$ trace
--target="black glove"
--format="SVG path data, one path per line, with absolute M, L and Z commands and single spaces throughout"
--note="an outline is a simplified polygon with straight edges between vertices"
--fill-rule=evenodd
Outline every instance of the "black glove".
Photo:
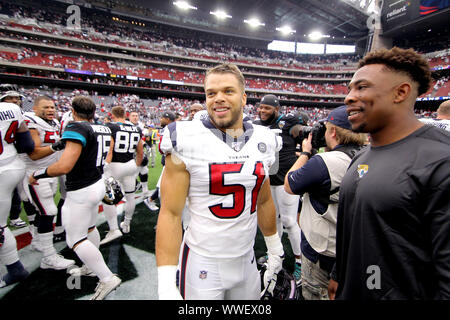
M 59 151 L 64 149 L 66 145 L 66 141 L 64 140 L 60 140 L 56 142 L 51 145 L 50 148 L 51 148 L 53 152 Z

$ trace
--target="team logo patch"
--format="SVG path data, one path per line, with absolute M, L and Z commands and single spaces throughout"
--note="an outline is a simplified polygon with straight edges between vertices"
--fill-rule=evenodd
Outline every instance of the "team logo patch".
M 368 172 L 369 166 L 365 164 L 362 164 L 358 165 L 357 173 L 358 171 L 359 178 L 361 178 Z
M 207 278 L 207 271 L 200 271 L 199 276 L 199 278 L 203 280 Z
M 267 151 L 267 147 L 265 143 L 264 142 L 260 142 L 259 144 L 258 142 L 258 149 L 261 153 L 265 153 Z
M 281 121 L 278 123 L 278 127 L 280 128 L 283 128 L 285 125 L 285 121 Z

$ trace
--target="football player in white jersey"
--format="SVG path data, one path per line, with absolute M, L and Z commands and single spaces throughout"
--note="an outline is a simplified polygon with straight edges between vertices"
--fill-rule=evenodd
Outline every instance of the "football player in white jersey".
M 447 100 L 440 104 L 440 105 L 437 110 L 437 116 L 435 119 L 431 118 L 424 118 L 418 119 L 422 122 L 429 125 L 433 125 L 447 131 L 450 131 L 450 100 Z
M 40 149 L 47 153 L 47 156 L 37 159 L 25 158 L 26 167 L 26 179 L 24 179 L 24 189 L 30 201 L 32 201 L 39 213 L 39 221 L 37 227 L 37 234 L 32 232 L 33 236 L 37 237 L 39 249 L 43 254 L 40 267 L 46 269 L 52 269 L 59 270 L 66 269 L 75 264 L 75 260 L 69 260 L 58 254 L 53 244 L 53 228 L 54 219 L 58 211 L 54 201 L 54 197 L 58 187 L 58 179 L 54 177 L 42 179 L 38 185 L 28 185 L 28 178 L 34 171 L 45 168 L 59 159 L 60 155 L 58 151 L 63 149 L 64 145 L 60 140 L 59 132 L 60 128 L 59 122 L 55 117 L 56 111 L 54 102 L 49 96 L 38 96 L 35 100 L 33 105 L 34 115 L 30 114 L 25 115 L 31 135 L 35 144 L 35 149 Z
M 0 107 L 0 206 L 0 263 L 6 266 L 7 273 L 0 278 L 0 288 L 22 280 L 28 276 L 28 271 L 26 271 L 19 259 L 17 248 L 16 239 L 7 226 L 7 220 L 11 206 L 12 193 L 17 184 L 23 179 L 25 172 L 25 165 L 18 156 L 18 153 L 28 153 L 32 152 L 34 148 L 34 144 L 22 115 L 20 108 L 16 104 L 0 102 Z
M 276 227 L 275 209 L 268 180 L 269 169 L 275 160 L 280 141 L 266 128 L 243 121 L 243 108 L 246 104 L 245 83 L 243 75 L 235 65 L 223 64 L 207 71 L 205 79 L 206 104 L 210 120 L 173 122 L 166 127 L 160 147 L 166 155 L 166 163 L 161 184 L 161 204 L 156 233 L 156 255 L 158 270 L 158 289 L 159 299 L 259 299 L 261 290 L 260 274 L 257 270 L 253 247 L 258 225 L 263 234 L 268 250 L 268 268 L 264 275 L 264 286 L 271 282 L 272 276 L 281 270 L 284 252 Z M 191 218 L 190 223 L 182 239 L 181 215 L 187 198 Z M 179 268 L 179 290 L 176 281 L 177 264 Z
M 114 106 L 111 110 L 111 115 L 112 121 L 105 125 L 111 129 L 112 134 L 110 150 L 106 159 L 105 172 L 105 176 L 113 176 L 121 185 L 125 194 L 126 201 L 124 211 L 124 219 L 120 225 L 123 233 L 130 233 L 130 227 L 136 204 L 135 199 L 135 182 L 138 170 L 138 166 L 141 164 L 143 157 L 143 142 L 141 138 L 142 133 L 138 127 L 134 125 L 126 123 L 125 114 L 125 109 L 121 106 Z M 117 208 L 113 205 L 103 204 L 104 211 L 110 230 L 105 237 L 100 243 L 101 245 L 109 242 L 122 236 L 122 234 L 118 228 L 117 223 Z

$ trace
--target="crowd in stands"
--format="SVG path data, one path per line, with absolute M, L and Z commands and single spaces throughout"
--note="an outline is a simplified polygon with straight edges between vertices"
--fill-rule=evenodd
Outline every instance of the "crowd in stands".
M 55 102 L 59 116 L 70 110 L 72 99 L 78 95 L 83 95 L 91 97 L 97 106 L 97 115 L 100 120 L 109 115 L 112 107 L 116 105 L 122 105 L 128 112 L 135 111 L 139 112 L 140 117 L 144 124 L 159 126 L 159 121 L 163 112 L 170 111 L 178 115 L 183 119 L 187 119 L 190 106 L 195 103 L 199 103 L 204 105 L 204 100 L 200 100 L 188 99 L 160 97 L 156 99 L 145 99 L 141 98 L 137 95 L 127 94 L 120 94 L 100 95 L 96 92 L 83 90 L 74 90 L 70 91 L 58 88 L 29 88 L 21 87 L 20 92 L 24 95 L 23 108 L 26 111 L 30 111 L 34 100 L 37 96 L 45 94 L 51 97 Z M 281 105 L 280 112 L 285 114 L 289 113 L 296 114 L 300 112 L 305 112 L 309 118 L 308 125 L 312 126 L 318 121 L 327 117 L 330 109 L 319 107 L 301 107 L 289 105 Z M 257 104 L 252 104 L 248 103 L 244 108 L 244 113 L 254 121 L 258 118 Z M 418 118 L 427 117 L 435 117 L 435 113 L 429 110 L 415 109 L 416 114 Z

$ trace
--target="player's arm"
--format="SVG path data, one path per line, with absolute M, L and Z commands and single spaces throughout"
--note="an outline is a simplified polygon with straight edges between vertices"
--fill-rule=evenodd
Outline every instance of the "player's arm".
M 277 231 L 276 218 L 276 209 L 271 194 L 269 179 L 267 179 L 262 186 L 258 196 L 257 211 L 258 224 L 260 229 L 264 236 L 265 243 L 267 248 L 268 260 L 268 264 L 266 272 L 264 274 L 264 287 L 266 287 L 274 274 L 277 274 L 281 270 L 284 257 L 284 252 L 282 243 Z
M 110 147 L 105 160 L 106 162 L 106 164 L 108 164 L 112 162 L 112 160 L 114 149 L 114 138 L 115 137 L 111 136 Z
M 141 139 L 140 139 L 136 148 L 136 165 L 139 166 L 140 166 L 143 160 L 144 154 L 143 140 Z
M 159 214 L 157 225 L 155 252 L 158 269 L 158 291 L 160 299 L 175 299 L 181 297 L 176 287 L 176 269 L 178 262 L 178 258 L 180 247 L 182 240 L 182 224 L 181 217 L 189 187 L 189 174 L 184 165 L 179 159 L 170 154 L 166 156 L 164 169 L 161 182 L 161 208 Z
M 41 143 L 39 134 L 38 130 L 29 128 L 29 130 L 35 146 L 34 150 L 30 153 L 28 153 L 29 157 L 33 160 L 38 160 L 45 157 L 51 155 L 54 151 L 49 147 L 51 146 L 41 146 Z
M 80 143 L 69 140 L 66 141 L 66 146 L 59 160 L 46 168 L 42 169 L 36 171 L 30 176 L 29 181 L 30 184 L 37 184 L 37 180 L 41 178 L 60 176 L 68 173 L 72 170 L 81 154 L 82 150 L 82 144 Z
M 25 122 L 22 122 L 19 126 L 16 132 L 15 136 L 15 140 L 14 144 L 18 153 L 27 153 L 32 152 L 35 146 L 34 147 L 34 142 L 32 138 L 31 137 L 28 127 Z
M 261 188 L 258 196 L 257 207 L 257 212 L 258 224 L 261 231 L 264 236 L 269 236 L 273 235 L 277 233 L 276 218 L 276 211 L 274 203 L 272 197 L 270 187 L 269 179 L 266 179 Z

